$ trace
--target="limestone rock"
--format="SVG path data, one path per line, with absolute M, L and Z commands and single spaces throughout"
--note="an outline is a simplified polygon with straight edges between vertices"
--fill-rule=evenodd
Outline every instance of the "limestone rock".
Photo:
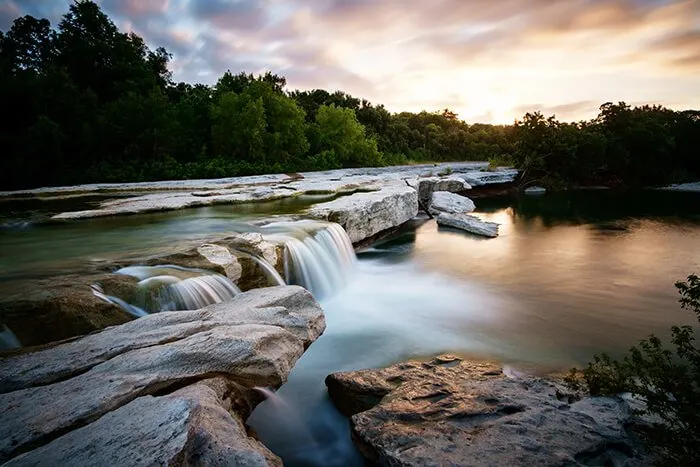
M 434 177 L 419 179 L 418 186 L 419 199 L 426 206 L 430 204 L 433 192 L 440 191 L 456 193 L 471 189 L 471 186 L 462 178 L 455 176 L 451 176 L 444 178 Z
M 48 350 L 26 353 L 10 358 L 0 360 L 0 394 L 31 387 L 48 385 L 84 373 L 92 368 L 117 356 L 138 349 L 153 347 L 184 339 L 195 334 L 210 330 L 220 325 L 231 326 L 249 324 L 260 324 L 279 327 L 293 334 L 306 347 L 323 333 L 325 322 L 322 309 L 307 290 L 297 286 L 284 286 L 253 290 L 237 295 L 230 301 L 212 305 L 195 311 L 182 311 L 157 313 L 68 342 L 54 346 Z
M 203 244 L 196 249 L 198 253 L 211 263 L 220 266 L 224 269 L 225 275 L 230 279 L 235 282 L 240 280 L 242 272 L 242 268 L 237 258 L 233 255 L 229 249 L 223 246 L 210 244 Z
M 76 465 L 98 467 L 102 466 L 203 465 L 282 466 L 281 461 L 258 441 L 248 437 L 239 412 L 230 410 L 246 399 L 245 389 L 222 378 L 217 378 L 198 383 L 161 397 L 146 396 L 140 397 L 88 425 L 60 437 L 48 444 L 11 460 L 5 466 Z
M 131 315 L 117 306 L 106 302 L 94 295 L 91 288 L 91 284 L 100 284 L 107 294 L 128 298 L 135 291 L 136 283 L 135 279 L 117 274 L 91 274 L 82 276 L 74 275 L 57 277 L 46 280 L 26 281 L 19 285 L 9 283 L 7 287 L 15 292 L 0 294 L 0 323 L 8 326 L 24 346 L 40 345 L 85 334 L 113 325 L 125 323 L 133 319 Z
M 580 399 L 554 381 L 526 376 L 520 379 L 508 379 L 497 365 L 485 363 L 463 361 L 456 357 L 442 356 L 428 362 L 409 362 L 378 370 L 364 370 L 330 375 L 326 380 L 330 396 L 342 412 L 352 414 L 351 421 L 353 441 L 370 464 L 379 466 L 448 465 L 478 466 L 483 465 L 650 465 L 651 459 L 630 429 L 636 423 L 628 402 L 618 397 L 587 397 Z
M 433 193 L 431 202 L 429 206 L 429 210 L 434 216 L 444 212 L 445 213 L 459 214 L 471 212 L 475 210 L 475 204 L 470 198 L 452 193 L 448 192 L 442 192 L 438 191 Z
M 29 449 L 45 444 L 66 433 L 96 420 L 143 396 L 164 394 L 215 374 L 244 387 L 281 385 L 306 346 L 320 335 L 325 326 L 321 309 L 308 291 L 294 285 L 257 290 L 237 295 L 232 301 L 193 311 L 159 313 L 39 352 L 21 355 L 0 361 L 1 388 L 5 393 L 0 395 L 0 462 L 6 461 Z
M 493 238 L 498 236 L 499 224 L 491 222 L 486 222 L 474 216 L 466 214 L 456 214 L 440 213 L 437 218 L 437 224 L 458 229 L 481 236 Z
M 546 189 L 544 187 L 538 186 L 532 186 L 525 189 L 524 192 L 527 195 L 542 195 L 546 193 Z
M 357 243 L 389 229 L 399 226 L 416 216 L 418 209 L 418 196 L 416 190 L 409 186 L 396 184 L 376 192 L 358 193 L 314 206 L 306 213 L 313 218 L 338 223 L 344 228 L 353 243 Z
M 519 173 L 517 169 L 507 168 L 497 168 L 496 170 L 484 171 L 470 171 L 460 174 L 455 175 L 463 179 L 472 186 L 479 186 L 500 184 L 513 183 L 517 177 Z

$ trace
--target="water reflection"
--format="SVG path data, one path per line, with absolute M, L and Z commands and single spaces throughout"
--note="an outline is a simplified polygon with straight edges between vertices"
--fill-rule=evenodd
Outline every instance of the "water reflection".
M 700 270 L 700 196 L 663 193 L 657 201 L 605 193 L 576 193 L 567 201 L 568 194 L 532 199 L 484 200 L 480 218 L 501 223 L 500 238 L 484 239 L 450 229 L 439 229 L 434 220 L 409 226 L 396 236 L 361 253 L 354 280 L 341 293 L 323 302 L 328 325 L 326 333 L 305 353 L 292 372 L 289 382 L 277 393 L 296 411 L 297 421 L 307 427 L 312 444 L 297 436 L 294 429 L 277 425 L 275 430 L 264 429 L 281 415 L 268 402 L 259 407 L 250 421 L 267 445 L 283 456 L 286 465 L 329 465 L 341 457 L 340 465 L 363 465 L 352 447 L 346 418 L 337 413 L 328 400 L 323 382 L 326 375 L 335 371 L 384 366 L 413 357 L 426 357 L 442 352 L 500 360 L 516 370 L 530 372 L 560 370 L 585 363 L 594 352 L 605 351 L 618 355 L 651 332 L 664 336 L 671 323 L 692 323 L 692 315 L 680 311 L 673 282 Z M 311 453 L 319 443 L 323 448 L 314 458 Z

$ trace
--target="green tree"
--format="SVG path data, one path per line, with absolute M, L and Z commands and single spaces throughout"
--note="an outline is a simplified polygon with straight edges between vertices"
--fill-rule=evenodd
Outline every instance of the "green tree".
M 334 105 L 324 105 L 319 108 L 315 119 L 319 130 L 319 146 L 316 153 L 321 154 L 327 151 L 326 157 L 336 161 L 344 167 L 381 166 L 383 162 L 377 147 L 376 139 L 366 137 L 365 129 L 358 121 L 354 111 L 349 108 L 341 108 Z

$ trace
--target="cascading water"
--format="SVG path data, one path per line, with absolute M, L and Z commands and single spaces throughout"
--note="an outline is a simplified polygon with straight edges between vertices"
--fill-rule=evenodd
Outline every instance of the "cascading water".
M 138 318 L 139 317 L 146 316 L 148 313 L 142 309 L 134 305 L 129 304 L 124 300 L 118 297 L 112 296 L 105 294 L 101 287 L 97 284 L 93 284 L 91 287 L 94 295 L 99 298 L 109 303 L 116 305 L 126 311 L 130 314 Z
M 137 306 L 149 312 L 198 309 L 211 304 L 218 303 L 232 298 L 241 291 L 227 277 L 207 271 L 185 268 L 177 266 L 169 265 L 165 266 L 135 266 L 123 268 L 115 272 L 135 277 L 141 281 L 138 283 Z
M 4 325 L 0 325 L 0 351 L 10 350 L 20 348 L 22 347 L 21 343 L 12 331 L 8 327 Z
M 207 271 L 171 265 L 162 266 L 133 266 L 120 269 L 117 273 L 131 276 L 139 279 L 135 303 L 128 303 L 122 299 L 105 294 L 99 286 L 93 286 L 93 293 L 100 298 L 116 305 L 133 315 L 139 317 L 153 312 L 197 309 L 232 298 L 241 291 L 227 277 Z
M 269 262 L 264 259 L 248 253 L 243 251 L 237 250 L 237 254 L 243 256 L 247 257 L 254 261 L 261 269 L 272 285 L 279 286 L 286 285 L 286 283 L 279 273 Z
M 285 275 L 286 283 L 300 285 L 313 293 L 318 300 L 329 296 L 345 286 L 357 260 L 350 240 L 343 228 L 338 224 L 306 220 L 294 222 L 282 222 L 269 224 L 263 228 L 268 232 L 263 234 L 267 241 L 282 243 L 286 246 L 285 253 Z

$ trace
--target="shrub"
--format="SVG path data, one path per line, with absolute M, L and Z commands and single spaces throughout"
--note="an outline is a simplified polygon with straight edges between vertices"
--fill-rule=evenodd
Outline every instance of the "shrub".
M 697 347 L 693 328 L 689 326 L 673 326 L 671 342 L 673 349 L 666 348 L 659 337 L 652 335 L 631 348 L 627 356 L 620 360 L 615 360 L 604 354 L 594 356 L 593 361 L 583 370 L 574 368 L 565 380 L 574 389 L 586 389 L 593 395 L 604 395 L 628 392 L 639 397 L 647 406 L 639 413 L 653 416 L 654 423 L 643 432 L 650 447 L 661 455 L 664 465 L 694 465 L 700 458 L 700 351 Z M 681 307 L 692 311 L 700 323 L 700 277 L 691 274 L 685 282 L 676 282 L 679 291 Z

